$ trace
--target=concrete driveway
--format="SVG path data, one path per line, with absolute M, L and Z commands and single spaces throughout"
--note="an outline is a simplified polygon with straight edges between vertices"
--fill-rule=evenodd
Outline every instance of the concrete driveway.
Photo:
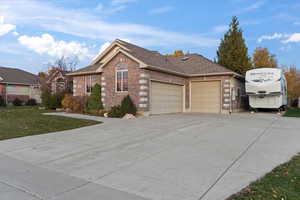
M 68 131 L 43 135 L 0 141 L 0 199 L 45 200 L 137 200 L 153 199 L 158 200 L 222 200 L 246 186 L 278 165 L 289 160 L 292 156 L 300 152 L 300 119 L 290 118 L 282 118 L 274 114 L 247 114 L 219 115 L 182 114 L 156 116 L 132 120 L 107 120 L 104 124 Z

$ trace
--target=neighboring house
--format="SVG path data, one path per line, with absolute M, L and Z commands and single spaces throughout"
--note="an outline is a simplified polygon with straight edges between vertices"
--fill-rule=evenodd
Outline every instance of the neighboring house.
M 66 91 L 68 89 L 72 90 L 72 78 L 69 77 L 65 74 L 69 73 L 68 71 L 64 71 L 57 69 L 54 70 L 53 69 L 46 79 L 46 84 L 49 85 L 52 94 L 53 93 L 58 93 Z
M 121 40 L 116 40 L 87 67 L 83 68 L 67 75 L 73 76 L 73 92 L 75 96 L 80 96 L 89 95 L 91 91 L 91 87 L 96 83 L 102 84 L 102 100 L 106 110 L 114 105 L 119 104 L 126 95 L 130 95 L 137 107 L 139 112 L 146 115 L 153 114 L 188 112 L 219 113 L 227 113 L 237 111 L 243 107 L 242 96 L 244 93 L 244 77 L 197 54 L 190 54 L 183 56 L 166 56 L 162 55 L 157 52 L 148 50 Z
M 41 102 L 40 95 L 40 87 L 39 80 L 38 76 L 22 70 L 14 68 L 0 67 L 0 94 L 8 104 L 13 102 L 16 98 L 20 99 L 24 103 L 28 101 L 28 99 L 32 98 L 36 99 L 38 103 Z

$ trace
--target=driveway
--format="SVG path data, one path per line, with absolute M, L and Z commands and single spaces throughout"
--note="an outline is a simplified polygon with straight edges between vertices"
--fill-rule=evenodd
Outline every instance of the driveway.
M 236 114 L 230 115 L 179 114 L 155 116 L 133 120 L 109 120 L 102 124 L 63 132 L 0 141 L 0 187 L 1 199 L 44 200 L 80 200 L 84 199 L 93 200 L 144 200 L 148 199 L 161 200 L 222 200 L 246 186 L 278 165 L 289 160 L 292 156 L 300 152 L 300 119 L 292 118 L 283 118 L 273 114 Z

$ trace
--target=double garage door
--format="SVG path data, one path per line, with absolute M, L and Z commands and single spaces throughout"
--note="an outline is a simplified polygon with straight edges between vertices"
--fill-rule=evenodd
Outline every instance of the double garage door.
M 183 86 L 179 85 L 163 83 L 153 81 L 151 84 L 151 114 L 155 114 L 178 113 L 183 112 L 183 106 L 184 100 L 183 102 L 184 95 L 183 90 Z M 220 113 L 221 107 L 221 102 L 220 81 L 211 81 L 209 82 L 191 82 L 191 96 L 190 94 L 191 99 L 190 103 L 191 103 L 191 112 L 214 113 Z

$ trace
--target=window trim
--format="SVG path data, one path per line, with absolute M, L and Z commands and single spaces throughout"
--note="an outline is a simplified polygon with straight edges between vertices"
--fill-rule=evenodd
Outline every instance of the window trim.
M 118 93 L 128 93 L 129 88 L 128 87 L 129 83 L 128 85 L 128 68 L 126 69 L 120 69 L 116 68 L 115 75 L 115 92 Z M 127 90 L 125 91 L 123 87 L 123 80 L 124 82 L 123 73 L 126 72 L 127 72 Z M 121 72 L 121 89 L 119 92 L 118 89 L 118 72 Z
M 92 86 L 92 75 L 87 75 L 89 76 L 85 76 L 85 93 L 87 94 L 91 94 Z M 90 87 L 90 91 L 89 93 L 87 89 L 88 83 L 89 81 Z

